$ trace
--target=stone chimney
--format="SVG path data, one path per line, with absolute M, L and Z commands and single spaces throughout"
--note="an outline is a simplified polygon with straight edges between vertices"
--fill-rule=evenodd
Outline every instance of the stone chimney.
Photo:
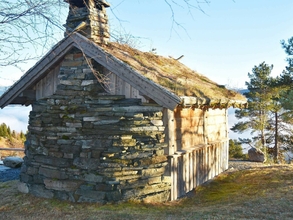
M 65 2 L 69 3 L 69 13 L 67 18 L 66 25 L 65 24 L 66 30 L 65 35 L 67 35 L 74 31 L 78 32 L 96 43 L 101 44 L 108 44 L 110 36 L 109 32 L 108 19 L 105 8 L 110 7 L 110 5 L 104 0 L 65 0 Z

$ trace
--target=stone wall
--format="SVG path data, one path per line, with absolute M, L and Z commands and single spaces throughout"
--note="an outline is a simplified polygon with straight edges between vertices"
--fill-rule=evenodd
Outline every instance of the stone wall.
M 142 106 L 139 99 L 126 99 L 122 96 L 105 94 L 102 86 L 98 83 L 81 52 L 76 50 L 66 56 L 61 66 L 56 94 L 39 100 L 33 104 L 29 120 L 29 132 L 27 137 L 24 163 L 21 170 L 19 190 L 39 197 L 54 198 L 76 202 L 95 202 L 102 203 L 131 200 L 159 202 L 169 200 L 171 185 L 170 180 L 163 176 L 168 163 L 163 149 L 168 146 L 164 143 L 164 129 L 162 119 L 162 107 L 156 106 Z

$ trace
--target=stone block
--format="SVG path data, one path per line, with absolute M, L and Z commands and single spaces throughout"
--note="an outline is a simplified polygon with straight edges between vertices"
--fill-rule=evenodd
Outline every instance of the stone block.
M 38 170 L 40 170 L 36 167 L 29 166 L 28 168 L 27 166 L 27 169 L 26 174 L 31 175 L 33 175 L 38 174 Z
M 100 161 L 100 159 L 94 158 L 81 158 L 79 157 L 74 159 L 73 164 L 74 165 L 79 168 L 87 170 L 95 170 L 99 167 Z
M 162 168 L 145 169 L 144 168 L 141 172 L 141 175 L 144 177 L 151 177 L 163 175 L 165 171 L 165 167 L 160 167 Z
M 6 157 L 3 161 L 4 166 L 10 167 L 12 168 L 16 168 L 21 167 L 21 166 L 23 163 L 23 159 L 19 157 Z
M 101 151 L 95 150 L 93 150 L 92 153 L 92 158 L 100 158 L 101 156 Z
M 63 158 L 72 159 L 73 159 L 74 155 L 73 157 L 73 153 L 64 153 L 63 156 Z
M 36 157 L 35 155 L 35 161 L 42 164 L 45 164 L 58 167 L 63 168 L 72 166 L 71 165 L 71 163 L 69 159 L 62 158 L 58 158 L 47 156 L 41 156 L 37 155 Z
M 166 191 L 170 191 L 171 190 L 171 186 L 167 184 L 163 183 L 161 184 L 157 184 L 146 186 L 145 187 L 128 190 L 123 190 L 123 199 L 129 200 L 127 199 L 133 199 L 141 197 L 147 195 L 149 195 L 157 193 Z
M 35 196 L 37 197 L 46 198 L 50 199 L 54 197 L 54 193 L 50 190 L 46 189 L 45 188 L 43 185 L 33 184 L 29 187 L 29 192 Z
M 34 184 L 43 184 L 44 182 L 44 177 L 42 175 L 36 174 L 37 175 L 33 175 L 33 180 Z
M 88 182 L 102 183 L 104 179 L 104 178 L 103 176 L 91 173 L 87 174 L 84 175 L 84 180 Z
M 97 191 L 91 190 L 82 190 L 80 189 L 76 191 L 76 194 L 81 196 L 80 200 L 78 201 L 84 200 L 82 201 L 88 200 L 96 202 L 103 201 L 105 200 L 106 193 L 104 192 Z
M 95 184 L 91 184 L 87 183 L 86 184 L 82 184 L 79 189 L 82 190 L 94 190 L 95 188 Z
M 18 182 L 18 186 L 16 187 L 18 187 L 18 191 L 22 193 L 29 193 L 29 188 L 27 183 L 22 182 Z
M 71 154 L 69 153 L 75 154 L 79 154 L 81 150 L 81 146 L 75 145 L 64 145 L 60 146 L 60 151 L 64 153 L 68 153 Z
M 50 151 L 48 154 L 49 156 L 58 158 L 62 158 L 63 157 L 63 153 L 62 152 Z
M 81 86 L 86 86 L 91 85 L 96 83 L 96 81 L 94 80 L 84 80 L 81 82 Z
M 171 190 L 167 190 L 167 191 L 162 192 L 151 195 L 149 195 L 143 198 L 142 201 L 142 202 L 146 203 L 150 203 L 165 202 L 170 200 L 171 198 Z
M 30 183 L 33 181 L 33 177 L 30 175 L 24 174 L 26 173 L 21 173 L 20 176 L 20 180 L 21 182 Z
M 56 199 L 69 201 L 72 202 L 76 202 L 76 198 L 75 200 L 74 196 L 72 192 L 56 191 L 54 192 L 54 196 Z
M 39 169 L 39 174 L 40 174 L 46 177 L 50 178 L 61 179 L 61 180 L 64 179 L 68 178 L 68 177 L 65 171 L 63 171 L 56 169 L 52 169 L 41 167 Z
M 148 184 L 150 185 L 158 183 L 161 183 L 162 181 L 162 177 L 160 176 L 158 177 L 152 177 L 147 180 Z
M 113 201 L 115 202 L 121 200 L 122 197 L 121 192 L 117 191 L 113 191 L 115 192 L 108 192 L 106 193 L 106 197 L 107 201 Z
M 46 188 L 49 189 L 61 191 L 68 191 L 66 192 L 72 191 L 76 191 L 80 186 L 83 182 L 84 181 L 74 180 L 59 180 L 49 179 L 45 179 L 44 182 Z
M 102 184 L 97 184 L 95 188 L 97 191 L 111 191 L 115 188 L 114 185 L 110 184 L 104 184 L 100 183 Z
M 72 145 L 74 142 L 74 140 L 60 139 L 58 141 L 57 139 L 57 144 L 60 145 Z
M 69 127 L 81 128 L 82 127 L 82 123 L 72 123 L 66 122 L 66 126 Z

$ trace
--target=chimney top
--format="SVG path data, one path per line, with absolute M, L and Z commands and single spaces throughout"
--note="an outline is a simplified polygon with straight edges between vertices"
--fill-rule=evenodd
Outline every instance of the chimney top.
M 65 36 L 66 36 L 73 31 L 76 31 L 90 39 L 94 42 L 100 44 L 108 44 L 110 37 L 108 23 L 108 19 L 105 8 L 110 7 L 109 3 L 104 0 L 63 0 L 69 4 L 69 12 L 65 26 L 66 28 Z
M 89 4 L 88 3 L 89 0 L 63 0 L 68 3 L 72 6 L 74 6 L 80 8 L 84 7 Z M 93 2 L 94 2 L 96 6 L 102 6 L 106 8 L 111 6 L 110 5 L 110 4 L 104 0 L 93 0 Z

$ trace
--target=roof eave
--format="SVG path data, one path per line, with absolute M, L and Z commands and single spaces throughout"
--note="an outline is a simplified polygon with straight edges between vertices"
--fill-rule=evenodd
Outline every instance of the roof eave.
M 13 103 L 13 100 L 17 98 L 22 92 L 33 85 L 44 73 L 48 71 L 72 48 L 73 44 L 73 43 L 68 36 L 54 46 L 48 53 L 31 68 L 16 82 L 0 97 L 0 107 L 3 108 L 8 105 Z
M 246 108 L 247 106 L 247 100 L 236 100 L 224 98 L 222 99 L 213 99 L 197 97 L 187 96 L 181 96 L 180 98 L 182 102 L 181 103 L 180 105 L 183 107 L 187 107 L 204 108 L 210 108 L 214 109 L 218 108 L 220 109 L 232 107 L 235 108 Z

